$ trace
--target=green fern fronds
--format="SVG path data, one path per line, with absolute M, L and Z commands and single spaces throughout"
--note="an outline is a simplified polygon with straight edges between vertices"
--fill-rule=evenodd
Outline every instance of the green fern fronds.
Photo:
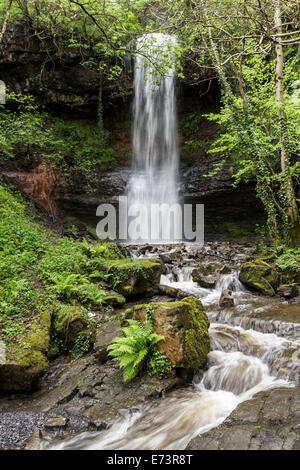
M 151 352 L 155 344 L 164 339 L 164 336 L 154 333 L 153 330 L 152 322 L 147 321 L 145 327 L 139 322 L 135 320 L 128 320 L 129 326 L 122 329 L 124 336 L 115 338 L 112 343 L 107 349 L 113 360 L 118 361 L 120 366 L 123 370 L 123 378 L 125 382 L 132 380 L 139 372 L 143 364 Z

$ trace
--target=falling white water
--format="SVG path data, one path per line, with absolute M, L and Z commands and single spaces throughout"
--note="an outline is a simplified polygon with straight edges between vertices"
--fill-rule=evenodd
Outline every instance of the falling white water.
M 235 272 L 221 276 L 216 283 L 216 287 L 212 289 L 200 287 L 197 283 L 193 281 L 192 275 L 193 267 L 184 267 L 177 270 L 176 268 L 172 270 L 172 272 L 162 275 L 160 282 L 163 285 L 168 285 L 179 289 L 187 293 L 187 295 L 194 295 L 200 298 L 204 306 L 206 306 L 217 303 L 223 290 L 228 289 L 233 291 L 235 298 L 241 293 L 245 291 L 245 288 L 239 280 L 238 272 Z
M 177 175 L 179 157 L 178 152 L 178 139 L 176 110 L 175 81 L 174 50 L 176 43 L 176 38 L 166 34 L 157 33 L 144 35 L 138 39 L 137 46 L 138 50 L 148 55 L 151 59 L 146 58 L 140 54 L 136 54 L 135 61 L 133 119 L 133 174 L 128 184 L 127 190 L 128 202 L 128 216 L 141 215 L 129 222 L 129 239 L 139 242 L 150 239 L 174 241 L 176 235 L 172 229 L 172 221 L 170 221 L 171 227 L 168 235 L 167 226 L 169 207 L 173 206 L 179 213 Z M 161 217 L 151 215 L 152 204 L 167 205 L 162 207 Z M 155 65 L 164 61 L 167 55 L 168 64 L 163 75 L 159 74 Z M 179 215 L 174 215 L 174 225 L 178 223 Z M 166 230 L 166 237 L 162 230 Z

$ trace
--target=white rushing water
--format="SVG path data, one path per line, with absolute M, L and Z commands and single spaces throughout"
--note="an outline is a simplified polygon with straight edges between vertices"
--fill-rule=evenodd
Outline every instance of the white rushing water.
M 247 356 L 239 352 L 226 353 L 221 351 L 212 351 L 209 355 L 209 369 L 204 374 L 202 380 L 194 382 L 193 387 L 176 391 L 154 406 L 148 405 L 133 414 L 129 412 L 122 418 L 116 421 L 110 429 L 96 435 L 91 433 L 84 433 L 68 441 L 54 445 L 51 449 L 83 449 L 87 450 L 98 449 L 114 449 L 123 450 L 142 449 L 169 450 L 184 449 L 190 440 L 197 435 L 208 431 L 222 422 L 236 407 L 240 403 L 251 398 L 255 393 L 276 386 L 287 386 L 287 382 L 276 379 L 269 374 L 268 367 L 258 358 Z
M 178 149 L 178 136 L 176 110 L 175 82 L 174 53 L 176 38 L 167 34 L 155 33 L 141 36 L 137 42 L 137 49 L 152 56 L 151 62 L 140 53 L 135 56 L 134 94 L 133 113 L 133 174 L 129 181 L 127 189 L 128 203 L 128 215 L 133 216 L 141 211 L 141 216 L 131 221 L 129 228 L 129 238 L 138 242 L 145 241 L 150 238 L 150 223 L 152 234 L 156 235 L 157 241 L 162 240 L 162 230 L 167 222 L 168 206 L 178 203 L 178 192 L 177 175 L 179 158 Z M 151 208 L 155 204 L 166 204 L 166 207 L 162 206 L 161 217 L 151 217 Z M 169 65 L 159 64 L 167 53 Z M 154 64 L 164 67 L 164 74 L 160 74 Z M 135 239 L 135 234 L 140 234 L 140 239 Z M 173 239 L 171 230 L 169 241 Z
M 188 294 L 192 294 L 200 298 L 204 306 L 214 304 L 218 301 L 223 290 L 229 289 L 238 294 L 244 292 L 245 288 L 239 280 L 237 272 L 232 273 L 221 276 L 219 280 L 216 283 L 216 288 L 211 289 L 200 287 L 197 283 L 193 281 L 192 275 L 193 267 L 185 267 L 180 269 L 174 269 L 169 273 L 161 276 L 161 284 L 166 285 L 180 289 Z
M 86 432 L 69 440 L 51 446 L 52 449 L 119 449 L 181 450 L 185 448 L 191 439 L 197 435 L 202 434 L 217 426 L 241 403 L 251 398 L 260 391 L 279 386 L 293 386 L 289 379 L 294 379 L 292 360 L 288 352 L 299 351 L 299 343 L 280 338 L 274 334 L 265 334 L 250 329 L 246 330 L 238 326 L 210 323 L 211 350 L 208 356 L 208 369 L 204 372 L 200 370 L 195 376 L 193 384 L 189 387 L 176 390 L 154 404 L 149 403 L 134 412 L 127 412 L 112 425 L 108 430 L 97 433 Z M 200 299 L 212 308 L 210 316 L 214 316 L 217 309 L 217 303 L 222 289 L 231 287 L 237 304 L 245 289 L 238 279 L 238 274 L 234 273 L 221 276 L 215 289 L 203 289 L 196 286 L 192 281 L 190 268 L 179 269 L 175 268 L 172 273 L 162 277 L 161 281 L 183 289 L 195 295 L 195 289 Z M 299 371 L 299 363 L 295 365 Z

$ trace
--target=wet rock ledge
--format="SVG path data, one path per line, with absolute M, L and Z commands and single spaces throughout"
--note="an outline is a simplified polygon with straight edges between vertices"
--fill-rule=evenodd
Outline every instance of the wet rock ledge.
M 145 375 L 137 378 L 128 383 L 123 382 L 122 373 L 117 363 L 110 361 L 101 364 L 93 353 L 74 362 L 64 362 L 60 359 L 53 361 L 47 375 L 43 377 L 40 390 L 32 393 L 0 396 L 0 450 L 22 449 L 33 450 L 40 450 L 41 439 L 66 439 L 77 433 L 87 431 L 98 431 L 107 428 L 127 411 L 133 413 L 137 411 L 137 407 L 160 398 L 169 390 L 184 384 L 187 378 L 176 376 L 175 372 L 165 379 L 159 379 Z
M 210 431 L 191 440 L 187 447 L 188 450 L 300 450 L 300 385 L 293 388 L 278 388 L 258 393 L 250 400 L 241 403 L 221 425 Z

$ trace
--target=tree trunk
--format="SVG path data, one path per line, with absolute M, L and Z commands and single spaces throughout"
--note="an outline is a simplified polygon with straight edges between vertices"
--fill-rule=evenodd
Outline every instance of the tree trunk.
M 98 104 L 97 112 L 98 116 L 98 130 L 99 136 L 101 143 L 102 146 L 104 142 L 104 134 L 103 113 L 102 93 L 103 87 L 103 72 L 101 67 L 101 63 L 100 61 L 99 70 L 99 83 Z
M 11 7 L 13 2 L 13 0 L 9 0 L 9 1 L 6 12 L 3 24 L 0 35 L 0 43 L 2 42 L 4 35 L 6 31 L 7 25 L 9 19 Z
M 281 9 L 280 0 L 274 0 L 274 4 L 275 8 L 274 13 L 274 23 L 277 35 L 276 40 L 276 99 L 278 103 L 278 113 L 280 122 L 281 138 L 281 168 L 283 175 L 287 209 L 287 216 L 291 241 L 291 245 L 295 247 L 299 246 L 300 226 L 299 213 L 289 166 L 289 158 L 287 146 L 287 135 L 286 130 L 287 126 L 287 122 L 284 106 L 283 73 L 283 64 L 284 60 L 283 55 L 283 50 L 281 36 L 282 32 Z

